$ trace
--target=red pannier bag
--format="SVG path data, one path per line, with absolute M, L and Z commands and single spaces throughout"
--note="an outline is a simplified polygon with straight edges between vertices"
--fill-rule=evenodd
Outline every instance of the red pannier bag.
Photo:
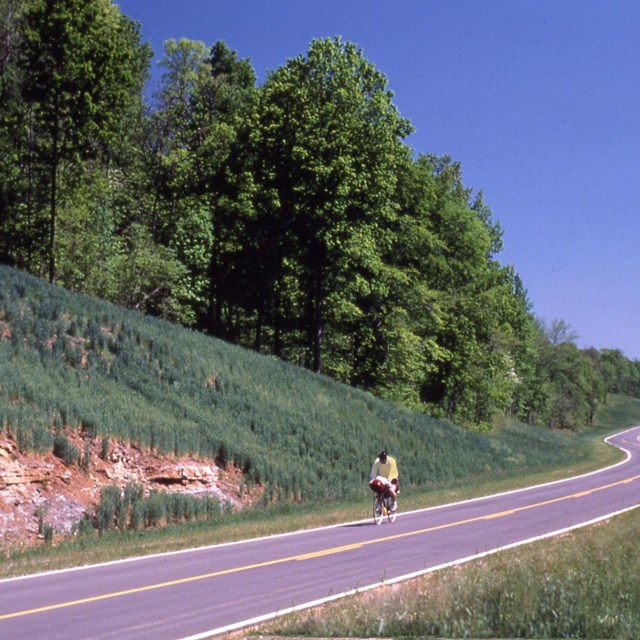
M 374 478 L 369 484 L 370 487 L 374 492 L 379 493 L 385 493 L 386 489 L 386 486 L 384 482 L 378 478 Z

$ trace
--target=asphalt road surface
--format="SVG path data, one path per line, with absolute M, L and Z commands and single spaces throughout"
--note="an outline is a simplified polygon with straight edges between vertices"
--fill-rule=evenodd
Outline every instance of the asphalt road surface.
M 395 523 L 375 526 L 371 518 L 338 526 L 58 572 L 0 581 L 0 639 L 5 640 L 45 639 L 49 640 L 116 639 L 193 640 L 226 633 L 292 610 L 319 604 L 347 593 L 397 581 L 591 523 L 633 508 L 640 504 L 640 426 L 607 439 L 628 453 L 625 461 L 601 471 L 563 481 L 411 513 L 400 513 Z

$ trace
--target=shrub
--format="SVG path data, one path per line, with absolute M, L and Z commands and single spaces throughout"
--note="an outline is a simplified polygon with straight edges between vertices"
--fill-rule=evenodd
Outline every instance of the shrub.
M 109 437 L 105 435 L 102 438 L 101 445 L 100 458 L 103 460 L 107 460 L 109 455 L 110 450 L 110 446 Z
M 121 493 L 120 488 L 114 485 L 110 485 L 102 488 L 101 493 L 100 502 L 96 511 L 96 520 L 98 531 L 102 532 L 110 529 L 116 527 L 118 523 L 117 518 L 120 510 L 121 498 Z
M 53 443 L 53 454 L 64 462 L 68 466 L 80 463 L 80 451 L 67 437 L 64 433 L 59 433 L 55 435 Z
M 95 522 L 99 532 L 117 528 L 121 530 L 137 530 L 143 527 L 158 527 L 168 523 L 181 523 L 214 518 L 222 513 L 220 502 L 215 496 L 195 496 L 177 493 L 153 492 L 145 499 L 142 485 L 130 482 L 123 490 L 113 484 L 102 488 L 99 506 L 96 510 Z

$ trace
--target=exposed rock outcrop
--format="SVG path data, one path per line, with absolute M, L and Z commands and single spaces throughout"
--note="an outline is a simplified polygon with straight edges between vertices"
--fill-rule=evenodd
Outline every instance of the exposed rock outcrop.
M 85 470 L 76 465 L 67 465 L 51 453 L 42 456 L 21 453 L 11 437 L 0 434 L 0 547 L 23 546 L 37 543 L 41 522 L 52 526 L 56 536 L 68 534 L 85 513 L 92 514 L 99 502 L 102 488 L 107 485 L 125 486 L 130 483 L 141 484 L 146 494 L 155 491 L 181 492 L 196 495 L 212 495 L 239 508 L 249 505 L 257 498 L 259 487 L 253 493 L 240 489 L 242 474 L 239 470 L 231 468 L 223 471 L 210 462 L 187 457 L 165 456 L 119 442 L 111 442 L 108 455 L 103 456 L 101 439 L 89 444 L 90 461 Z M 66 435 L 80 451 L 87 451 L 87 446 L 80 432 L 69 431 Z

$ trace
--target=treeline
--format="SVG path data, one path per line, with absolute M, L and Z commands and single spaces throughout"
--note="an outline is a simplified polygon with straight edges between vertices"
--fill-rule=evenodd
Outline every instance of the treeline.
M 617 351 L 579 350 L 562 322 L 545 327 L 533 317 L 525 289 L 514 268 L 499 263 L 502 233 L 483 197 L 464 185 L 460 166 L 449 158 L 414 153 L 406 142 L 412 124 L 398 112 L 386 79 L 356 46 L 338 38 L 313 40 L 307 53 L 285 62 L 259 86 L 252 65 L 220 41 L 210 46 L 186 39 L 165 43 L 161 83 L 150 101 L 144 95 L 152 54 L 138 27 L 109 0 L 2 0 L 0 14 L 0 260 L 74 290 L 153 314 L 327 375 L 390 400 L 467 425 L 491 425 L 503 415 L 568 429 L 589 423 L 607 391 L 640 394 L 640 366 Z

